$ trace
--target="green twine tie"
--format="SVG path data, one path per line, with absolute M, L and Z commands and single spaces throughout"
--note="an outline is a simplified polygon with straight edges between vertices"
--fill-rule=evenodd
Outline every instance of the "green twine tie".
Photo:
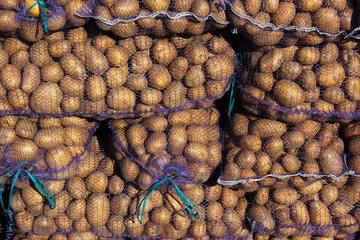
M 5 186 L 5 184 L 0 184 L 0 201 L 2 209 L 8 214 L 11 215 L 13 214 L 11 210 L 10 211 L 11 205 L 11 200 L 14 187 L 18 177 L 21 172 L 25 172 L 30 178 L 35 185 L 45 196 L 49 202 L 53 210 L 55 208 L 56 204 L 56 200 L 54 195 L 41 180 L 36 177 L 26 170 L 19 168 L 15 173 L 13 181 L 11 185 L 8 204 L 8 208 L 6 209 L 5 209 L 3 201 L 3 195 L 2 197 L 3 192 L 2 190 Z M 1 180 L 9 174 L 16 170 L 13 170 L 15 169 L 9 171 L 0 178 L 0 180 Z M 9 225 L 9 229 L 11 232 L 11 223 L 9 219 L 8 218 Z M 23 163 L 25 162 L 20 162 Z
M 44 23 L 44 31 L 47 32 L 48 25 L 47 23 L 47 19 L 46 15 L 45 8 L 48 7 L 48 4 L 42 0 L 36 0 L 36 3 L 35 3 L 27 9 L 27 12 L 37 5 L 38 3 L 41 10 Z
M 231 89 L 230 98 L 229 105 L 228 114 L 227 114 L 230 120 L 230 124 L 231 122 L 231 113 L 233 109 L 235 101 L 234 92 L 235 85 L 236 79 L 234 78 L 231 85 Z
M 143 220 L 144 211 L 148 197 L 157 187 L 165 181 L 168 180 L 174 187 L 176 191 L 176 192 L 185 206 L 187 211 L 198 220 L 200 217 L 198 212 L 194 206 L 190 201 L 181 191 L 173 181 L 172 179 L 180 175 L 176 175 L 168 177 L 167 177 L 155 184 L 150 188 L 145 196 L 140 203 L 137 210 L 137 217 L 141 225 Z M 140 215 L 140 209 L 142 204 L 143 204 L 141 216 Z M 192 208 L 193 210 L 190 209 Z

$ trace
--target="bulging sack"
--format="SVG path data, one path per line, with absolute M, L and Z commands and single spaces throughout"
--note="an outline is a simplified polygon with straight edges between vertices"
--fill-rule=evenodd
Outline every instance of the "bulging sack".
M 345 40 L 338 43 L 326 43 L 315 46 L 298 46 L 262 48 L 247 54 L 247 65 L 241 75 L 240 80 L 241 99 L 244 107 L 252 113 L 291 123 L 298 123 L 308 119 L 313 119 L 319 121 L 334 121 L 346 122 L 360 118 L 357 106 L 360 99 L 359 90 L 360 78 L 360 56 L 358 52 L 358 42 L 353 40 Z
M 38 177 L 34 171 L 22 169 L 21 173 L 26 173 L 29 178 L 25 178 L 21 175 L 2 175 L 2 183 L 8 183 L 11 192 L 7 195 L 3 193 L 3 189 L 1 189 L 1 203 L 9 222 L 9 231 L 11 232 L 14 228 L 20 232 L 29 232 L 32 230 L 41 235 L 51 235 L 51 233 L 56 231 L 57 227 L 64 228 L 68 222 L 64 215 L 57 220 L 63 221 L 59 223 L 53 220 L 65 212 L 72 198 L 77 199 L 82 199 L 88 194 L 79 180 L 86 177 L 97 169 L 102 169 L 103 172 L 112 174 L 112 168 L 108 169 L 109 161 L 101 150 L 98 139 L 95 135 L 91 140 L 87 148 L 87 152 L 82 156 L 82 161 L 76 163 L 76 168 L 70 168 L 74 173 L 71 178 L 65 178 L 58 180 L 49 180 Z M 83 211 L 81 203 L 75 204 L 68 211 L 76 209 Z M 90 183 L 94 186 L 94 180 Z M 101 186 L 101 182 L 95 182 Z M 75 210 L 74 216 L 78 216 Z M 66 179 L 72 182 L 67 183 Z M 60 164 L 61 159 L 57 159 Z M 75 144 L 76 139 L 73 138 Z M 67 190 L 63 189 L 67 186 Z
M 258 0 L 225 0 L 230 21 L 236 28 L 250 38 L 253 44 L 257 46 L 266 46 L 278 44 L 278 43 L 288 45 L 289 43 L 296 44 L 305 44 L 312 45 L 317 44 L 325 39 L 331 41 L 349 33 L 357 26 L 353 24 L 356 13 L 354 13 L 355 6 L 355 1 L 321 1 L 323 0 L 309 1 L 304 0 L 288 1 L 282 0 L 278 1 Z
M 332 238 L 333 237 L 348 239 L 353 234 L 357 232 L 360 224 L 359 213 L 356 202 L 360 201 L 359 194 L 359 181 L 358 177 L 345 177 L 338 180 L 323 180 L 315 183 L 303 189 L 299 188 L 269 189 L 264 188 L 256 192 L 255 199 L 253 203 L 248 209 L 247 213 L 252 223 L 252 228 L 254 233 L 265 234 L 269 234 L 281 237 L 315 235 Z
M 93 140 L 93 134 L 98 127 L 98 123 L 75 117 L 53 118 L 37 118 L 17 116 L 6 116 L 0 118 L 0 123 L 1 141 L 0 146 L 2 154 L 0 160 L 1 164 L 0 173 L 3 178 L 5 174 L 7 177 L 14 176 L 18 171 L 20 181 L 30 181 L 31 175 L 43 180 L 59 180 L 71 178 L 76 174 L 77 169 L 83 160 L 88 154 L 90 144 Z
M 136 183 L 143 189 L 147 189 L 157 182 L 167 176 L 178 176 L 173 180 L 177 183 L 203 183 L 207 181 L 215 168 L 220 164 L 222 155 L 221 133 L 218 125 L 219 117 L 219 112 L 214 108 L 206 109 L 191 109 L 174 112 L 164 116 L 155 116 L 139 119 L 115 120 L 110 122 L 110 127 L 113 132 L 113 144 L 115 157 L 119 162 L 121 176 L 127 181 Z
M 0 114 L 25 114 L 33 116 L 79 116 L 103 118 L 150 116 L 155 113 L 165 113 L 190 107 L 199 106 L 210 106 L 228 90 L 234 71 L 236 58 L 234 51 L 230 45 L 224 38 L 210 33 L 198 36 L 189 37 L 173 36 L 169 38 L 158 38 L 144 35 L 120 40 L 102 33 L 93 37 L 88 36 L 84 28 L 76 28 L 68 31 L 54 33 L 31 45 L 25 43 L 16 38 L 5 38 L 0 51 Z
M 59 234 L 66 239 L 73 239 L 77 237 L 86 237 L 86 239 L 97 239 L 101 237 L 109 238 L 168 239 L 196 238 L 207 237 L 246 240 L 250 239 L 250 234 L 245 224 L 245 212 L 249 202 L 244 198 L 245 191 L 223 187 L 217 184 L 213 185 L 191 184 L 170 185 L 162 190 L 155 188 L 151 190 L 143 190 L 131 183 L 126 181 L 117 174 L 115 166 L 116 161 L 107 157 L 98 162 L 91 172 L 65 181 L 49 182 L 48 186 L 52 189 L 57 201 L 56 207 L 52 210 L 42 195 L 33 190 L 32 186 L 22 189 L 18 189 L 13 196 L 12 207 L 14 222 L 20 232 L 29 236 L 34 235 L 44 237 Z
M 231 127 L 227 132 L 225 139 L 225 156 L 223 160 L 221 174 L 217 182 L 227 185 L 235 185 L 237 184 L 245 190 L 251 192 L 261 187 L 280 188 L 291 186 L 296 187 L 303 187 L 326 177 L 337 179 L 341 178 L 345 175 L 349 175 L 353 174 L 344 161 L 344 142 L 338 135 L 339 123 L 322 123 L 311 120 L 307 120 L 301 123 L 293 125 L 277 121 L 238 113 L 234 113 L 232 117 Z
M 0 2 L 0 33 L 12 35 L 15 31 L 18 36 L 30 42 L 36 42 L 42 39 L 47 32 L 57 31 L 61 29 L 77 26 L 78 27 L 83 26 L 88 20 L 88 18 L 79 17 L 76 13 L 86 2 L 82 0 L 23 0 L 5 1 L 6 0 Z
M 119 37 L 125 38 L 143 34 L 151 34 L 157 36 L 162 36 L 174 34 L 185 34 L 198 35 L 210 30 L 224 28 L 228 23 L 226 18 L 225 7 L 221 0 L 167 0 L 160 1 L 144 0 L 116 0 L 112 1 L 94 0 L 88 0 L 84 6 L 77 12 L 77 16 L 87 17 L 91 17 L 95 19 L 98 26 L 103 30 L 107 31 L 109 30 Z

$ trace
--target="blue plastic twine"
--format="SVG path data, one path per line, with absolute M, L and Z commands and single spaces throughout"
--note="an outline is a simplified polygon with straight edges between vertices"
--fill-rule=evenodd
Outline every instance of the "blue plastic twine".
M 231 113 L 233 109 L 235 101 L 234 92 L 235 84 L 236 80 L 234 77 L 231 85 L 231 89 L 230 98 L 229 105 L 228 114 L 227 114 L 230 120 L 231 123 Z
M 137 210 L 137 217 L 141 225 L 143 219 L 144 211 L 148 197 L 157 187 L 165 181 L 168 180 L 174 187 L 176 191 L 176 192 L 185 206 L 187 211 L 198 220 L 200 217 L 198 212 L 194 206 L 189 200 L 181 191 L 173 181 L 172 179 L 180 175 L 173 175 L 175 176 L 167 177 L 165 178 L 160 181 L 152 186 L 148 191 L 147 193 L 140 203 Z M 140 218 L 140 210 L 142 203 L 143 204 L 141 216 Z
M 21 172 L 25 172 L 30 178 L 35 185 L 45 196 L 49 202 L 53 210 L 55 208 L 56 204 L 56 200 L 54 195 L 41 180 L 34 176 L 29 172 L 26 170 L 19 168 L 21 169 L 18 169 L 14 176 L 13 183 L 12 181 L 10 192 L 8 204 L 8 208 L 6 209 L 5 209 L 3 201 L 3 195 L 2 197 L 3 191 L 4 186 L 5 188 L 5 184 L 0 184 L 0 201 L 2 209 L 8 214 L 11 215 L 13 214 L 11 210 L 10 211 L 11 204 L 11 200 L 14 187 L 18 177 Z M 9 174 L 16 170 L 13 170 L 15 169 L 9 171 L 0 178 L 0 180 L 1 180 Z M 11 231 L 11 222 L 8 218 L 9 226 L 9 231 Z M 23 163 L 25 162 L 20 162 Z
M 46 15 L 45 8 L 48 7 L 48 4 L 42 0 L 36 0 L 36 2 L 31 6 L 27 9 L 27 12 L 37 5 L 38 3 L 41 10 L 44 23 L 44 29 L 46 33 L 48 27 Z

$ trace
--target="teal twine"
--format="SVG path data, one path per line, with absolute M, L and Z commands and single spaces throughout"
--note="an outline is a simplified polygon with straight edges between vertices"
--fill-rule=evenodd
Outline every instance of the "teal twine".
M 230 99 L 229 103 L 228 116 L 230 120 L 231 123 L 231 113 L 233 109 L 235 101 L 234 93 L 235 83 L 236 82 L 235 79 L 235 77 L 232 82 L 231 87 Z
M 56 200 L 54 195 L 41 180 L 34 176 L 29 172 L 26 170 L 19 168 L 21 169 L 18 169 L 14 176 L 14 177 L 13 181 L 11 185 L 8 204 L 8 208 L 6 209 L 5 209 L 3 201 L 3 191 L 2 191 L 5 186 L 5 184 L 1 184 L 0 187 L 1 191 L 0 192 L 0 200 L 1 206 L 5 213 L 11 215 L 13 214 L 11 210 L 10 211 L 11 205 L 12 194 L 13 192 L 14 186 L 16 182 L 19 175 L 22 171 L 26 173 L 30 178 L 35 185 L 45 196 L 49 202 L 53 210 L 55 208 L 56 204 Z M 0 180 L 1 180 L 9 174 L 16 170 L 13 170 L 10 170 L 0 178 Z M 9 229 L 11 232 L 11 223 L 9 219 L 8 218 L 9 225 Z
M 35 3 L 27 9 L 27 13 L 30 10 L 38 4 L 39 4 L 39 6 L 41 10 L 44 23 L 44 29 L 46 33 L 47 31 L 48 25 L 46 16 L 45 7 L 48 7 L 48 4 L 42 0 L 36 0 L 36 3 Z
M 187 211 L 193 216 L 197 219 L 201 218 L 200 217 L 198 212 L 194 206 L 189 200 L 181 191 L 177 186 L 172 180 L 172 179 L 180 175 L 173 175 L 175 176 L 167 177 L 165 178 L 160 181 L 152 186 L 148 191 L 147 193 L 140 203 L 137 210 L 137 217 L 141 225 L 143 220 L 144 211 L 148 197 L 157 187 L 165 181 L 168 180 L 174 187 L 176 191 L 176 192 L 185 206 Z M 142 203 L 143 204 L 141 216 L 140 218 L 140 210 Z M 192 208 L 195 212 L 195 213 L 190 209 Z

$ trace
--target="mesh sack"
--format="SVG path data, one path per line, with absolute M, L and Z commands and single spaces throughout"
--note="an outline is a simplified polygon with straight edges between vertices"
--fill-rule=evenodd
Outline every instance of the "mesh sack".
M 337 179 L 345 175 L 354 174 L 347 167 L 343 157 L 344 147 L 344 143 L 338 134 L 339 123 L 322 123 L 311 120 L 307 120 L 302 123 L 292 125 L 273 120 L 235 113 L 232 116 L 231 126 L 226 133 L 225 142 L 225 156 L 223 159 L 221 175 L 217 182 L 222 184 L 231 185 L 239 184 L 247 191 L 254 191 L 261 187 L 268 187 L 279 188 L 291 186 L 302 187 L 324 177 L 330 177 Z
M 56 31 L 67 27 L 84 25 L 89 20 L 86 18 L 80 17 L 75 14 L 86 2 L 82 0 L 21 0 L 7 1 L 5 0 L 0 2 L 0 33 L 11 35 L 15 33 L 27 41 L 32 42 L 36 42 L 42 39 L 44 35 L 48 32 Z
M 53 118 L 39 118 L 11 116 L 0 117 L 0 125 L 1 141 L 0 145 L 1 153 L 1 162 L 0 173 L 2 177 L 5 177 L 18 175 L 19 178 L 14 181 L 25 182 L 34 176 L 42 180 L 60 180 L 73 177 L 79 164 L 88 153 L 89 144 L 91 143 L 94 132 L 99 124 L 75 117 Z
M 255 45 L 260 46 L 274 45 L 278 43 L 300 43 L 313 45 L 324 39 L 333 40 L 339 36 L 343 36 L 354 28 L 352 21 L 355 16 L 353 6 L 353 1 L 303 1 L 305 0 L 289 1 L 284 0 L 276 1 L 266 1 L 257 0 L 253 1 L 245 0 L 225 0 L 227 7 L 230 21 L 233 25 L 247 36 Z
M 360 60 L 357 41 L 347 40 L 337 44 L 331 43 L 322 44 L 315 47 L 307 46 L 299 46 L 262 48 L 247 54 L 247 65 L 241 74 L 240 81 L 241 98 L 244 108 L 252 113 L 291 123 L 298 123 L 310 118 L 319 121 L 329 121 L 333 120 L 344 122 L 357 119 L 360 117 L 357 107 L 360 97 L 359 92 Z
M 26 232 L 31 231 L 34 225 L 34 231 L 38 231 L 42 233 L 54 229 L 54 218 L 64 213 L 69 204 L 70 200 L 74 198 L 84 198 L 85 195 L 88 195 L 85 186 L 81 185 L 83 179 L 100 167 L 104 172 L 108 173 L 113 168 L 108 169 L 110 159 L 107 158 L 102 151 L 97 137 L 93 137 L 87 151 L 82 160 L 78 165 L 74 175 L 77 176 L 66 180 L 43 180 L 41 186 L 34 181 L 19 178 L 11 188 L 8 198 L 4 198 L 7 192 L 3 192 L 1 201 L 3 208 L 8 216 L 10 226 L 9 233 L 20 232 Z M 68 191 L 63 190 L 67 182 Z M 13 179 L 10 178 L 6 180 L 11 183 Z M 72 181 L 70 188 L 68 181 Z M 63 217 L 58 219 L 64 219 L 64 215 Z M 84 186 L 84 191 L 81 190 Z M 69 193 L 73 194 L 70 197 Z M 3 198 L 5 200 L 3 205 Z
M 248 208 L 247 213 L 249 218 L 252 223 L 252 231 L 255 232 L 275 235 L 276 236 L 286 236 L 316 235 L 324 237 L 333 237 L 337 236 L 350 235 L 357 232 L 360 224 L 359 217 L 359 212 L 357 209 L 357 205 L 360 199 L 359 184 L 359 177 L 345 177 L 338 180 L 329 179 L 316 182 L 304 188 L 296 188 L 270 189 L 264 188 L 255 193 L 255 202 Z
M 210 33 L 195 37 L 172 36 L 171 38 L 157 38 L 143 35 L 118 41 L 109 35 L 99 34 L 94 33 L 95 37 L 89 37 L 84 28 L 78 28 L 63 32 L 59 32 L 49 35 L 31 46 L 15 38 L 5 38 L 0 51 L 0 108 L 1 114 L 27 114 L 33 116 L 67 116 L 72 115 L 103 118 L 112 117 L 132 117 L 147 116 L 155 112 L 167 112 L 195 106 L 210 106 L 228 90 L 235 67 L 235 52 L 224 38 Z
M 120 238 L 125 237 L 143 239 L 177 239 L 211 237 L 225 239 L 249 239 L 249 232 L 244 223 L 246 208 L 249 202 L 244 198 L 245 191 L 226 188 L 219 185 L 196 185 L 192 184 L 178 185 L 182 190 L 176 189 L 176 185 L 169 184 L 161 189 L 155 188 L 150 191 L 145 191 L 119 177 L 115 170 L 116 162 L 106 156 L 92 171 L 69 180 L 48 183 L 56 194 L 56 208 L 50 210 L 47 202 L 36 192 L 36 196 L 23 195 L 27 188 L 20 190 L 14 194 L 11 204 L 14 215 L 14 222 L 19 232 L 34 233 L 41 236 L 47 236 L 61 234 L 88 235 L 80 232 L 90 232 L 99 237 L 112 238 Z M 193 213 L 192 216 L 184 204 L 184 199 Z M 35 213 L 35 204 L 40 205 Z
M 199 35 L 206 31 L 213 30 L 225 27 L 228 23 L 223 5 L 222 0 L 201 0 L 191 1 L 166 0 L 162 1 L 142 0 L 116 0 L 112 1 L 92 0 L 88 0 L 84 6 L 76 13 L 80 16 L 95 18 L 98 26 L 105 31 L 109 30 L 119 37 L 126 38 L 141 34 L 152 34 L 158 36 L 163 36 L 171 34 L 184 34 Z
M 328 238 L 320 236 L 314 235 L 296 236 L 282 237 L 270 235 L 256 234 L 254 234 L 253 239 L 256 240 L 334 240 L 355 240 L 356 238 L 356 234 L 340 234 L 338 235 L 334 238 Z
M 222 150 L 222 144 L 220 140 L 220 130 L 218 125 L 219 113 L 215 108 L 209 108 L 207 109 L 193 109 L 174 112 L 164 116 L 153 116 L 148 118 L 120 120 L 113 120 L 109 125 L 113 132 L 113 144 L 115 157 L 119 162 L 121 175 L 127 181 L 137 183 L 141 188 L 146 189 L 166 176 L 174 174 L 179 175 L 174 181 L 177 182 L 185 182 L 202 183 L 207 181 L 213 171 L 221 162 Z

